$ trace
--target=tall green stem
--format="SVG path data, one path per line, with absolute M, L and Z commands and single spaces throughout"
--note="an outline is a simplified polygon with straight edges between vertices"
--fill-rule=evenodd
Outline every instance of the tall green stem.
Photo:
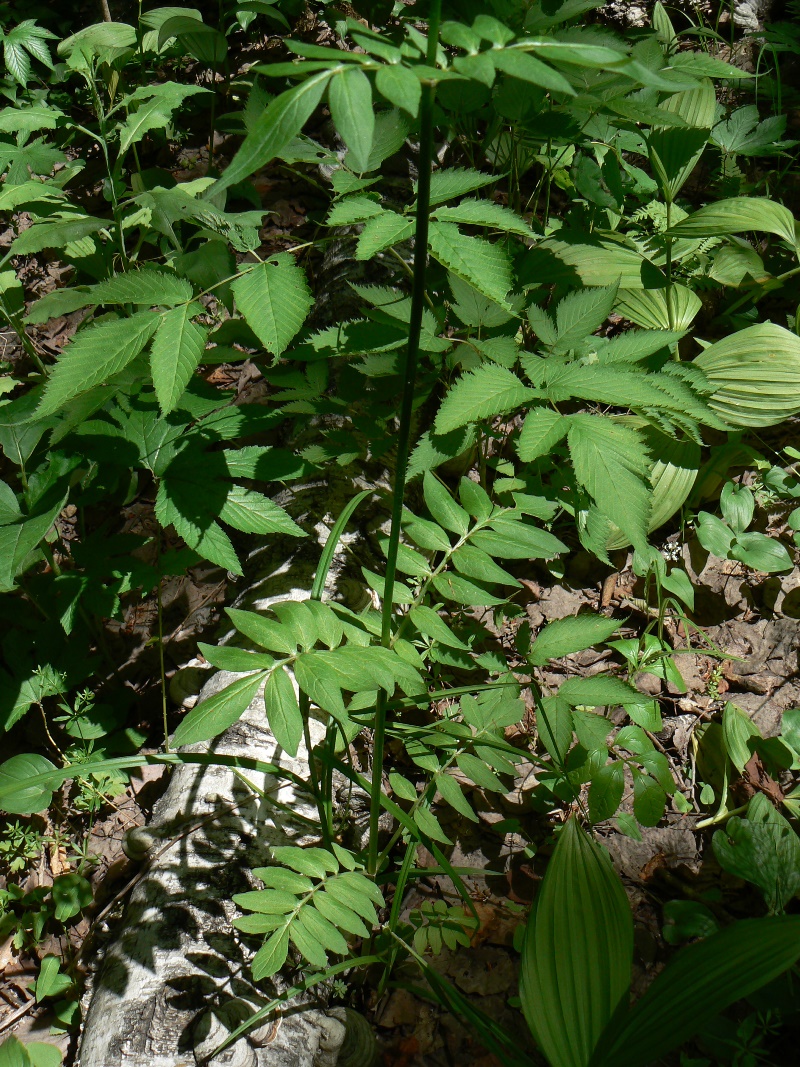
M 420 107 L 420 140 L 415 235 L 414 264 L 408 341 L 405 360 L 397 446 L 396 469 L 393 490 L 391 526 L 388 545 L 382 611 L 381 642 L 384 647 L 390 647 L 392 633 L 393 599 L 411 432 L 412 414 L 423 312 L 425 305 L 431 170 L 433 155 L 433 109 L 436 84 L 429 82 L 423 85 Z M 388 693 L 382 689 L 377 696 L 373 743 L 368 870 L 373 875 L 377 872 L 378 852 L 378 824 L 381 808 L 380 804 Z M 441 0 L 432 0 L 428 31 L 427 65 L 435 68 L 441 15 Z

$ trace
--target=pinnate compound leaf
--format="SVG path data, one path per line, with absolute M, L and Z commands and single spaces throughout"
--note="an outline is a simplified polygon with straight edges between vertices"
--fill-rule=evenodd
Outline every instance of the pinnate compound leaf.
M 428 242 L 431 255 L 450 271 L 506 310 L 512 310 L 506 298 L 512 286 L 512 276 L 510 260 L 503 248 L 484 239 L 463 234 L 454 223 L 432 221 L 429 228 Z
M 303 721 L 295 691 L 290 678 L 285 669 L 279 666 L 272 671 L 266 684 L 264 696 L 267 716 L 270 727 L 279 745 L 292 757 L 296 756 L 303 729 Z
M 267 350 L 275 356 L 281 355 L 302 326 L 313 303 L 304 272 L 289 253 L 279 253 L 240 276 L 231 285 L 239 309 L 247 322 Z
M 159 316 L 146 312 L 140 312 L 129 318 L 99 323 L 79 332 L 63 351 L 50 375 L 41 402 L 35 414 L 38 419 L 53 413 L 69 401 L 111 378 L 122 370 L 142 351 L 159 324 Z
M 576 479 L 590 494 L 599 510 L 627 534 L 635 548 L 646 544 L 650 512 L 650 494 L 647 482 L 648 454 L 641 436 L 633 429 L 599 416 L 581 414 L 570 417 L 568 441 Z
M 367 170 L 374 136 L 375 122 L 370 81 L 362 70 L 351 66 L 334 75 L 330 82 L 328 97 L 333 122 L 348 148 L 347 162 L 350 168 L 359 173 Z
M 197 309 L 188 304 L 173 309 L 162 316 L 152 344 L 150 357 L 153 380 L 157 398 L 163 415 L 169 414 L 177 405 L 205 352 L 208 330 L 190 320 Z
M 592 1062 L 592 1067 L 645 1067 L 660 1060 L 691 1037 L 731 1004 L 748 996 L 783 973 L 800 958 L 800 915 L 739 921 L 705 939 L 682 948 L 667 965 L 633 1008 L 608 1029 Z
M 312 76 L 300 84 L 273 99 L 248 133 L 231 163 L 215 185 L 215 192 L 246 179 L 277 156 L 300 132 L 320 101 L 332 72 L 326 70 Z
M 221 691 L 198 704 L 181 722 L 173 737 L 173 746 L 178 747 L 212 739 L 234 724 L 240 718 L 257 694 L 267 675 L 267 671 L 259 671 L 254 674 L 239 678 Z
M 529 658 L 530 662 L 538 667 L 550 660 L 581 651 L 607 639 L 619 628 L 619 621 L 599 615 L 584 614 L 555 620 L 544 627 L 535 640 Z
M 522 955 L 520 993 L 523 1012 L 537 1042 L 552 1067 L 587 1067 L 599 1038 L 629 989 L 633 951 L 633 923 L 626 894 L 605 850 L 581 829 L 573 816 L 561 832 L 528 923 Z
M 509 370 L 497 364 L 486 363 L 459 379 L 450 390 L 442 405 L 436 418 L 435 429 L 438 434 L 444 434 L 467 424 L 484 420 L 512 410 L 536 396 L 534 391 L 522 383 L 518 377 Z

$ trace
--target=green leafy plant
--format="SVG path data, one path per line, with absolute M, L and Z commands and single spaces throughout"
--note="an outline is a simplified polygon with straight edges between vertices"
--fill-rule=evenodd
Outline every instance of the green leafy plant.
M 697 519 L 697 537 L 704 548 L 718 557 L 739 560 L 755 570 L 770 573 L 788 570 L 792 567 L 792 560 L 785 546 L 775 539 L 765 534 L 748 530 L 754 516 L 755 499 L 751 489 L 728 481 L 723 488 L 720 498 L 722 519 L 708 512 L 699 511 Z

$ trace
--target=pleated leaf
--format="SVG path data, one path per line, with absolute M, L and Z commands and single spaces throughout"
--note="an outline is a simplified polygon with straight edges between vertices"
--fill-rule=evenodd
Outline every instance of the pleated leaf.
M 783 973 L 800 958 L 800 916 L 746 920 L 735 923 L 706 939 L 681 949 L 623 1021 L 613 1028 L 605 1038 L 591 1067 L 642 1067 L 657 1062 L 690 1038 L 729 1005 L 748 996 Z
M 266 350 L 276 356 L 281 355 L 302 326 L 314 301 L 303 271 L 289 253 L 278 253 L 267 262 L 261 263 L 236 279 L 231 285 L 238 306 L 247 323 L 259 338 Z
M 537 1042 L 552 1067 L 588 1067 L 596 1044 L 629 989 L 633 951 L 633 922 L 625 892 L 605 850 L 588 836 L 573 818 L 565 825 L 549 864 L 527 928 L 522 955 L 520 994 L 523 1012 Z
M 765 198 L 737 197 L 716 202 L 698 210 L 671 228 L 669 232 L 672 236 L 693 238 L 700 237 L 723 236 L 752 231 L 762 231 L 776 234 L 793 246 L 795 242 L 795 221 L 791 212 L 785 207 Z

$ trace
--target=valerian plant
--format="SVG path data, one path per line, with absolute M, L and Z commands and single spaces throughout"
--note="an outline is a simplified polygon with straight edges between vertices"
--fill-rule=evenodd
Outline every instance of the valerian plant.
M 475 907 L 450 860 L 442 807 L 477 822 L 472 791 L 506 792 L 522 760 L 534 764 L 542 793 L 599 824 L 615 817 L 629 834 L 659 823 L 668 804 L 682 813 L 699 807 L 649 736 L 661 727 L 659 707 L 629 680 L 607 673 L 545 689 L 543 670 L 551 661 L 605 642 L 637 669 L 668 670 L 663 633 L 612 643 L 618 621 L 583 614 L 519 636 L 513 658 L 500 651 L 483 607 L 499 621 L 517 615 L 518 561 L 539 561 L 556 575 L 572 537 L 599 558 L 633 545 L 637 572 L 656 583 L 660 603 L 692 608 L 692 587 L 680 567 L 668 569 L 648 539 L 690 498 L 709 439 L 780 423 L 800 410 L 800 338 L 785 322 L 760 321 L 758 302 L 800 274 L 796 222 L 789 210 L 768 197 L 735 196 L 688 211 L 680 201 L 709 148 L 733 154 L 748 142 L 738 110 L 721 125 L 716 85 L 746 82 L 745 72 L 709 54 L 683 50 L 660 4 L 651 31 L 630 43 L 612 33 L 575 24 L 597 1 L 567 0 L 554 12 L 519 3 L 507 21 L 483 11 L 470 18 L 431 0 L 364 22 L 348 17 L 334 46 L 286 37 L 287 56 L 251 67 L 234 87 L 248 101 L 232 125 L 244 138 L 225 170 L 181 183 L 140 160 L 149 142 L 208 108 L 213 141 L 217 88 L 170 80 L 133 86 L 133 71 L 182 53 L 229 81 L 226 28 L 166 9 L 86 28 L 58 44 L 59 76 L 81 96 L 82 115 L 33 97 L 0 113 L 5 174 L 0 203 L 18 222 L 0 277 L 0 311 L 26 353 L 25 373 L 7 375 L 0 433 L 8 477 L 0 489 L 2 588 L 14 602 L 45 615 L 49 634 L 90 636 L 93 615 L 112 615 L 131 590 L 147 591 L 200 558 L 241 575 L 238 534 L 304 536 L 267 490 L 330 464 L 386 459 L 392 480 L 382 571 L 362 569 L 372 604 L 361 612 L 323 598 L 328 566 L 360 493 L 335 523 L 308 599 L 274 604 L 269 613 L 228 610 L 232 624 L 252 647 L 200 646 L 209 664 L 242 677 L 183 717 L 171 742 L 177 747 L 211 740 L 237 721 L 262 688 L 270 730 L 289 757 L 305 745 L 320 831 L 317 847 L 275 849 L 273 865 L 252 872 L 265 887 L 239 896 L 239 929 L 262 940 L 252 966 L 256 981 L 277 974 L 297 952 L 306 975 L 292 993 L 363 962 L 388 967 L 410 954 L 448 1005 L 466 1014 L 505 1062 L 521 1062 L 512 1042 L 429 971 L 425 951 L 467 941 Z M 552 1064 L 645 1063 L 691 1033 L 686 1024 L 665 1035 L 659 1011 L 673 991 L 718 986 L 715 1012 L 791 965 L 800 952 L 792 919 L 716 934 L 692 953 L 692 983 L 678 960 L 629 1016 L 619 1014 L 630 983 L 630 913 L 605 857 L 572 819 L 563 830 L 526 935 L 521 1002 L 541 1050 Z M 250 179 L 274 160 L 296 168 L 325 163 L 327 240 L 347 229 L 356 261 L 379 264 L 381 284 L 354 285 L 362 314 L 318 330 L 307 323 L 314 302 L 302 248 L 262 251 L 263 217 Z M 151 494 L 156 520 L 186 546 L 152 564 L 84 559 L 58 545 L 54 522 L 69 502 L 88 515 L 104 493 L 121 504 L 139 487 Z M 82 683 L 94 668 L 89 657 L 14 658 L 12 639 L 4 647 L 4 727 Z M 0 766 L 0 807 L 19 815 L 44 810 L 61 783 L 86 771 L 31 752 Z M 463 896 L 464 909 L 430 909 L 404 925 L 399 910 L 421 843 Z M 243 403 L 204 382 L 197 369 L 248 357 L 276 389 L 266 403 Z M 74 269 L 74 282 L 28 305 L 11 260 L 51 250 Z M 747 490 L 724 490 L 725 552 L 762 569 Z M 335 772 L 369 795 L 370 821 L 364 844 L 349 842 L 331 799 Z M 743 733 L 720 727 L 715 822 L 732 816 L 729 768 L 742 765 Z M 29 328 L 80 311 L 80 326 L 54 362 L 38 349 Z M 118 772 L 148 762 L 227 762 L 221 756 L 169 752 L 94 760 L 94 772 Z M 591 1012 L 570 1004 L 556 1022 L 563 946 L 570 975 L 584 975 Z M 71 191 L 91 150 L 107 207 L 89 212 Z M 725 337 L 696 330 L 703 286 L 721 287 Z M 383 179 L 382 164 L 412 145 L 416 180 L 399 195 Z M 503 732 L 524 719 L 523 688 L 531 692 L 536 728 L 523 752 Z M 282 26 L 280 5 L 234 4 L 239 28 L 261 13 Z M 305 132 L 325 107 L 337 140 L 325 146 Z M 775 834 L 775 823 L 748 811 L 746 832 L 732 821 L 730 834 Z M 371 737 L 371 765 L 356 766 L 346 754 L 359 736 Z M 781 947 L 770 965 L 756 966 L 756 936 Z M 288 776 L 284 769 L 228 756 L 227 764 Z M 280 426 L 286 448 L 246 441 Z M 41 666 L 52 661 L 59 683 L 42 688 Z M 382 810 L 395 820 L 388 841 L 378 833 Z M 322 721 L 325 738 L 311 745 L 310 718 Z M 422 490 L 411 508 L 405 487 L 417 478 Z M 570 206 L 557 219 L 553 203 L 567 194 Z M 620 810 L 632 782 L 633 814 Z

